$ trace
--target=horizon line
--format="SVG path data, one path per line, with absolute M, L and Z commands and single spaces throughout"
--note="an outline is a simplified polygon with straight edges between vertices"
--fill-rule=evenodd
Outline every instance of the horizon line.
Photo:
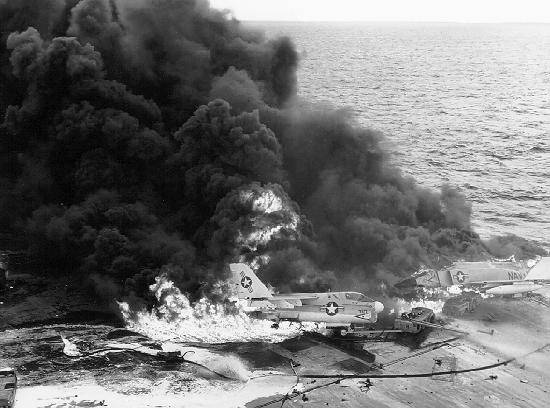
M 500 25 L 501 24 L 531 24 L 550 25 L 550 21 L 459 21 L 447 20 L 443 21 L 435 20 L 363 20 L 284 20 L 246 19 L 242 19 L 234 18 L 241 22 L 253 22 L 276 23 L 374 23 L 387 24 L 396 23 L 419 24 L 482 24 Z

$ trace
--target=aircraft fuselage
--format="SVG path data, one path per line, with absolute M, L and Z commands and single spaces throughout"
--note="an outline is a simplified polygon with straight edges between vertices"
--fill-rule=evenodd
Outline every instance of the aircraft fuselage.
M 382 309 L 381 305 L 377 305 L 378 302 L 370 301 L 362 301 L 358 299 L 364 296 L 356 292 L 330 292 L 326 293 L 316 293 L 281 295 L 274 295 L 273 297 L 261 302 L 251 299 L 250 306 L 258 305 L 258 310 L 266 309 L 265 302 L 269 302 L 273 307 L 273 310 L 266 311 L 262 314 L 273 319 L 318 322 L 324 322 L 330 325 L 336 324 L 341 325 L 374 323 L 377 321 L 377 313 Z
M 348 291 L 340 292 L 303 293 L 273 294 L 258 278 L 248 265 L 241 263 L 234 263 L 229 265 L 234 290 L 242 304 L 246 302 L 245 311 L 259 314 L 263 317 L 274 320 L 288 320 L 304 322 L 322 322 L 330 326 L 345 327 L 354 324 L 368 324 L 377 322 L 377 314 L 385 308 L 381 303 L 370 299 L 358 292 Z

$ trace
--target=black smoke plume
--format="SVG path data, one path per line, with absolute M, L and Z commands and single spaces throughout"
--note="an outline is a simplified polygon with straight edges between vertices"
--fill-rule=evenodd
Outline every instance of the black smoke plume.
M 447 186 L 439 193 L 419 188 L 412 179 L 402 175 L 379 145 L 383 135 L 359 127 L 347 112 L 296 101 L 297 52 L 288 38 L 269 40 L 201 0 L 0 0 L 0 109 L 4 114 L 0 132 L 0 229 L 26 238 L 30 253 L 52 272 L 70 272 L 109 288 L 108 296 L 144 295 L 155 276 L 165 269 L 179 286 L 194 297 L 209 293 L 212 284 L 223 277 L 225 262 L 243 260 L 256 264 L 265 279 L 282 289 L 334 289 L 349 284 L 362 285 L 410 273 L 421 264 L 434 264 L 454 256 L 469 257 L 484 251 L 470 224 L 470 206 L 459 193 Z

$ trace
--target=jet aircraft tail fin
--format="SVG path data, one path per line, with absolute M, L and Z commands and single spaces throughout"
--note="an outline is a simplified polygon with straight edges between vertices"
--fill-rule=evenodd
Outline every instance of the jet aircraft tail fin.
M 272 295 L 268 288 L 264 285 L 247 264 L 241 263 L 233 263 L 229 265 L 231 276 L 231 282 L 234 283 L 239 299 L 263 299 L 272 297 Z
M 542 257 L 529 271 L 526 276 L 524 280 L 550 280 L 550 257 Z

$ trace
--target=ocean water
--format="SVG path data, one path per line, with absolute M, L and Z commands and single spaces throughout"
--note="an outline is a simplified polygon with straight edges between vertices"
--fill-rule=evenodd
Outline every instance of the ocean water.
M 360 124 L 383 131 L 387 138 L 386 144 L 395 163 L 425 187 L 438 188 L 445 183 L 458 187 L 473 204 L 473 226 L 482 237 L 512 233 L 534 240 L 548 247 L 550 241 L 550 25 L 506 24 L 454 24 L 296 23 L 247 23 L 266 30 L 268 36 L 287 35 L 294 40 L 301 58 L 298 74 L 299 95 L 310 100 L 329 103 L 350 109 Z

